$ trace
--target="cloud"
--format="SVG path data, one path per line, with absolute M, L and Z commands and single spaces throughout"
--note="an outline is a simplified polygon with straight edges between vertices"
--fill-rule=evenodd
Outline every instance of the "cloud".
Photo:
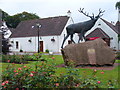
M 24 11 L 30 12 L 31 13 L 35 13 L 41 17 L 49 17 L 56 16 L 67 15 L 67 11 L 70 10 L 71 10 L 72 14 L 72 16 L 75 20 L 79 21 L 83 21 L 84 17 L 86 21 L 86 19 L 85 16 L 79 13 L 78 10 L 81 6 L 81 8 L 85 8 L 84 10 L 90 14 L 90 16 L 93 12 L 95 15 L 99 13 L 98 12 L 99 8 L 103 9 L 101 10 L 105 10 L 105 12 L 103 16 L 105 19 L 106 17 L 106 19 L 111 21 L 111 19 L 114 20 L 118 19 L 117 18 L 117 13 L 115 7 L 116 2 L 120 0 L 0 0 L 0 8 L 3 9 L 3 10 L 11 15 L 12 15 L 23 12 Z

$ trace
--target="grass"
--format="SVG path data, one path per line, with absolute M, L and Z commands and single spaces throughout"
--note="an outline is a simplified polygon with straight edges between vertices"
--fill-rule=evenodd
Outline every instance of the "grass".
M 118 80 L 118 74 L 119 76 L 118 71 L 119 69 L 117 68 L 120 68 L 120 66 L 117 66 L 115 69 L 111 70 L 97 70 L 97 74 L 96 75 L 99 79 L 103 81 L 103 83 L 107 83 L 109 79 L 110 80 L 114 80 L 112 81 L 117 80 Z M 43 59 L 44 57 L 50 64 L 54 63 L 51 61 L 52 60 L 47 58 L 55 57 L 54 62 L 56 64 L 56 66 L 60 64 L 64 64 L 64 60 L 63 60 L 62 56 L 58 55 L 51 56 L 47 55 L 43 55 Z M 78 68 L 75 69 L 78 69 L 78 74 L 82 75 L 84 77 L 82 78 L 87 78 L 87 76 L 91 75 L 93 73 L 93 69 Z M 63 73 L 66 73 L 66 68 L 64 67 L 56 67 L 56 75 L 59 75 Z M 8 65 L 13 63 L 0 63 L 0 71 L 5 70 Z M 35 64 L 39 65 L 39 62 L 35 61 L 29 61 L 29 63 L 27 64 L 23 64 L 29 67 L 30 65 L 31 67 L 32 65 L 33 69 Z M 15 64 L 16 69 L 17 68 L 21 67 L 21 64 Z M 120 63 L 120 60 L 116 60 L 116 63 Z M 104 74 L 101 74 L 101 72 L 104 72 Z

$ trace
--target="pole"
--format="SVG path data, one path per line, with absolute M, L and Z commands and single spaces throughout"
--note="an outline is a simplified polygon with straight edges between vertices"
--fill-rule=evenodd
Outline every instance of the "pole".
M 40 52 L 40 48 L 39 47 L 40 47 L 39 42 L 39 26 L 36 28 L 38 28 L 38 54 Z

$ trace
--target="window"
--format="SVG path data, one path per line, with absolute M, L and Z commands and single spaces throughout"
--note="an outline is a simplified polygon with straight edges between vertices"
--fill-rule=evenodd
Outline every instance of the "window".
M 16 49 L 18 49 L 19 45 L 18 41 L 16 41 Z

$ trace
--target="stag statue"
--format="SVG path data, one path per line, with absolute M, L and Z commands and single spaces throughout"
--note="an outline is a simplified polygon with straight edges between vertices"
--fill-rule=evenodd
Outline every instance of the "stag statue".
M 72 42 L 75 43 L 73 39 L 73 35 L 76 33 L 79 33 L 79 37 L 78 44 L 79 42 L 79 41 L 85 39 L 83 40 L 87 40 L 85 38 L 85 33 L 93 27 L 98 19 L 102 16 L 103 16 L 102 12 L 103 13 L 106 11 L 102 11 L 100 8 L 99 11 L 98 15 L 94 17 L 94 13 L 92 16 L 89 16 L 89 13 L 86 14 L 86 12 L 83 12 L 84 8 L 80 8 L 80 10 L 78 10 L 78 11 L 88 17 L 91 17 L 89 18 L 92 19 L 87 21 L 74 24 L 71 24 L 66 27 L 67 35 L 64 39 L 62 44 L 61 48 L 63 48 L 63 46 L 67 38 L 70 36 Z

